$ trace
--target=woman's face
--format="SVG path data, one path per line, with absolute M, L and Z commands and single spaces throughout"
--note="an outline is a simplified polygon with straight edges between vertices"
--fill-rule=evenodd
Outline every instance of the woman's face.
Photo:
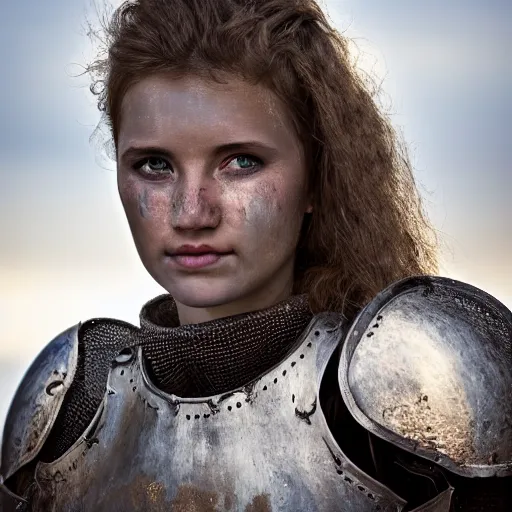
M 294 257 L 304 213 L 311 210 L 307 200 L 307 173 L 302 149 L 283 104 L 266 88 L 233 78 L 226 84 L 219 84 L 192 76 L 176 79 L 165 76 L 152 76 L 137 83 L 128 90 L 122 102 L 118 138 L 118 187 L 137 249 L 144 265 L 154 279 L 170 293 L 178 303 L 191 308 L 207 308 L 236 303 L 252 304 L 257 308 L 265 307 L 290 295 L 293 283 Z

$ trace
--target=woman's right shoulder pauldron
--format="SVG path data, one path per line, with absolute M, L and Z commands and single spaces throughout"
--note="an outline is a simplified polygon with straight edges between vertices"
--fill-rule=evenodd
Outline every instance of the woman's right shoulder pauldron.
M 77 324 L 61 333 L 45 347 L 27 371 L 15 394 L 9 410 L 3 434 L 0 473 L 0 484 L 6 481 L 20 468 L 34 459 L 40 451 L 54 423 L 66 394 L 74 378 L 78 359 L 78 334 L 81 324 Z

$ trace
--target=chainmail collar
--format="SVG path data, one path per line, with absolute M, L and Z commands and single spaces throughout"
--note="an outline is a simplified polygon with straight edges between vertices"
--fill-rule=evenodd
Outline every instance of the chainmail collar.
M 310 322 L 313 316 L 308 304 L 307 295 L 295 295 L 269 308 L 196 324 L 179 325 L 177 307 L 171 295 L 162 295 L 148 302 L 142 309 L 140 316 L 141 328 L 137 337 L 149 364 L 149 371 L 157 386 L 164 392 L 183 397 L 206 397 L 226 392 L 246 385 L 281 361 Z

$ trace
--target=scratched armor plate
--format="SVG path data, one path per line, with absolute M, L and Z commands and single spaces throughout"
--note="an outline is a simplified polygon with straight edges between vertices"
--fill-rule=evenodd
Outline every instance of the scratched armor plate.
M 107 390 L 102 406 L 84 436 L 61 459 L 49 464 L 39 463 L 36 474 L 39 489 L 35 498 L 35 510 L 74 511 L 230 511 L 331 511 L 362 512 L 378 510 L 401 511 L 405 503 L 401 499 L 359 470 L 346 458 L 333 439 L 318 403 L 318 386 L 328 361 L 342 337 L 339 315 L 327 314 L 315 318 L 286 359 L 247 387 L 227 394 L 201 399 L 186 399 L 164 394 L 153 386 L 145 372 L 142 354 L 120 354 L 110 373 Z

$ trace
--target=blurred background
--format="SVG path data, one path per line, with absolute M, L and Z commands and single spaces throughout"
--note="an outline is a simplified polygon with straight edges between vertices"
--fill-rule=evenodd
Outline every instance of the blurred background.
M 62 330 L 90 317 L 114 317 L 136 323 L 143 302 L 162 292 L 140 264 L 117 195 L 114 166 L 101 158 L 99 147 L 88 141 L 100 117 L 85 77 L 76 77 L 93 53 L 85 28 L 86 13 L 94 19 L 89 0 L 19 0 L 3 4 L 0 20 L 0 58 L 4 75 L 0 83 L 0 418 L 2 426 L 9 403 L 24 371 L 43 346 Z M 328 0 L 322 3 L 338 29 L 353 38 L 361 68 L 378 76 L 386 95 L 381 99 L 408 143 L 425 205 L 440 234 L 443 246 L 441 274 L 475 284 L 512 308 L 512 237 L 511 174 L 512 62 L 510 58 L 512 5 L 505 0 L 432 0 L 425 2 L 406 0 Z

